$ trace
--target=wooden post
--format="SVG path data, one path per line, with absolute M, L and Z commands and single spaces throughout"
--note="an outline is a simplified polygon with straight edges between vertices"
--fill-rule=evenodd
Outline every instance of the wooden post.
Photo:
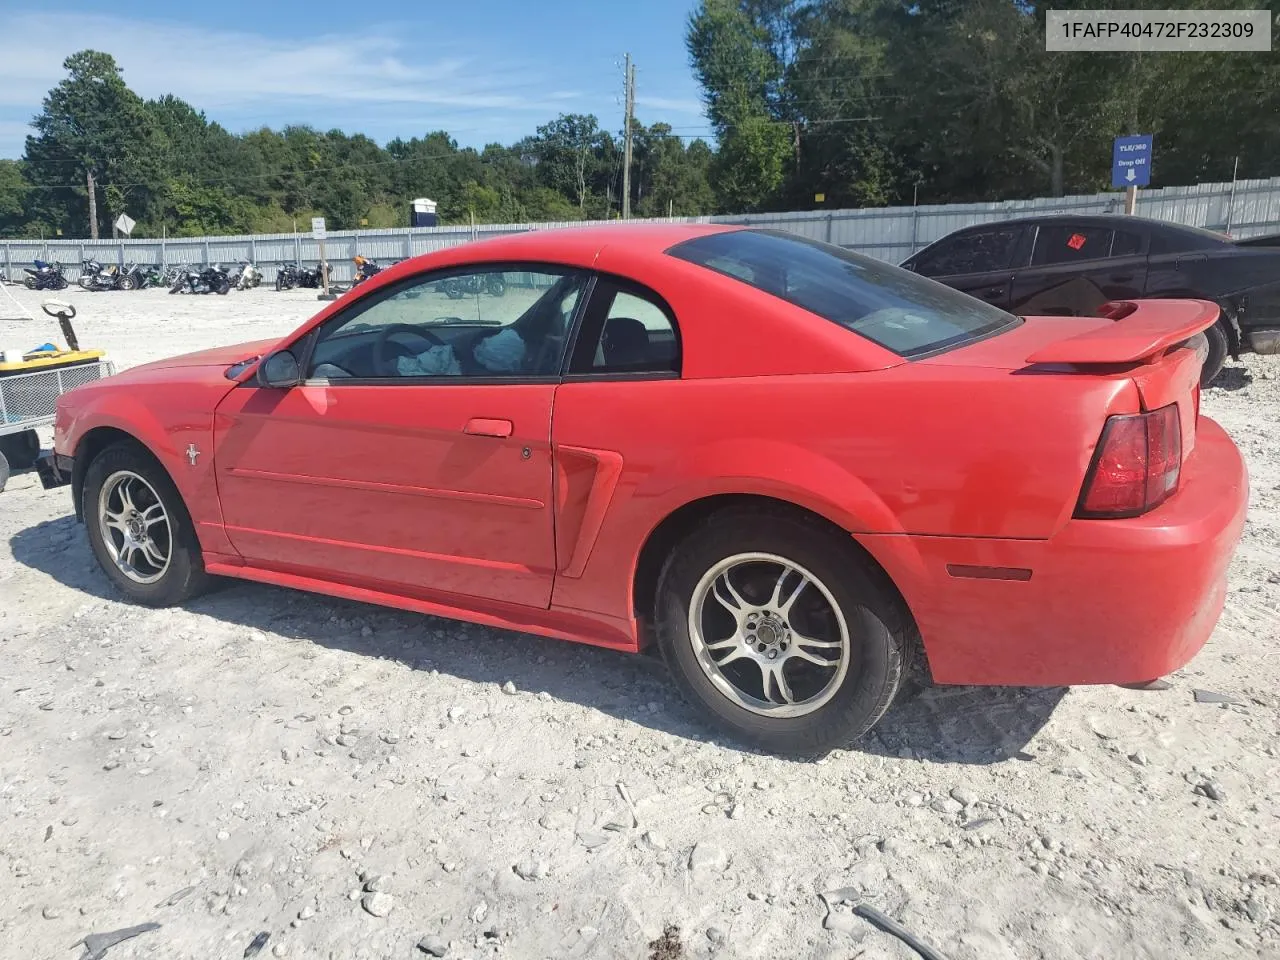
M 86 170 L 86 183 L 88 198 L 88 209 L 90 224 L 90 238 L 96 241 L 99 237 L 97 215 L 97 209 L 95 181 L 91 170 Z
M 1126 215 L 1135 215 L 1138 190 L 1137 186 L 1130 186 L 1126 189 L 1125 208 Z
M 323 295 L 326 300 L 329 296 L 329 269 L 326 258 L 325 239 L 319 239 L 319 252 L 323 289 Z

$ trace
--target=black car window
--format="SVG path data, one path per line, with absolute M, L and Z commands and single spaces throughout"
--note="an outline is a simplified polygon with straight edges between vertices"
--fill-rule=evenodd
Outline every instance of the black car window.
M 496 266 L 481 266 L 423 276 L 355 302 L 350 309 L 324 325 L 309 358 L 308 377 L 340 383 L 346 380 L 395 380 L 408 378 L 463 377 L 522 379 L 557 375 L 563 359 L 571 319 L 587 279 L 585 274 L 554 266 L 514 270 Z
M 914 265 L 915 272 L 932 277 L 991 272 L 1010 268 L 1022 229 L 1018 226 L 970 232 L 945 238 L 921 253 Z
M 1106 258 L 1111 248 L 1112 232 L 1111 228 L 1077 225 L 1042 225 L 1038 230 L 1032 258 L 1032 265 L 1051 265 Z
M 1141 253 L 1142 247 L 1142 237 L 1138 234 L 1123 230 L 1115 230 L 1111 248 L 1111 257 L 1133 256 Z
M 790 234 L 760 230 L 739 230 L 709 235 L 682 242 L 668 249 L 667 254 L 724 274 L 842 326 L 902 356 L 916 357 L 973 341 L 1021 323 L 1019 319 L 984 302 L 890 264 L 837 247 Z
M 641 285 L 615 278 L 602 276 L 598 280 L 579 333 L 569 373 L 573 375 L 678 375 L 681 368 L 680 339 L 673 312 L 660 296 Z M 725 264 L 727 272 L 732 272 L 733 264 Z

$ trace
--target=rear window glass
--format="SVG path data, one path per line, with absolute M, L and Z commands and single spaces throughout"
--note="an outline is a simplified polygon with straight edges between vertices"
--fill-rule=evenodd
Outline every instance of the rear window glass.
M 703 236 L 673 246 L 666 253 L 731 277 L 838 324 L 902 356 L 916 357 L 973 341 L 1021 322 L 1018 318 L 974 298 L 890 264 L 815 241 L 775 231 L 745 230 Z

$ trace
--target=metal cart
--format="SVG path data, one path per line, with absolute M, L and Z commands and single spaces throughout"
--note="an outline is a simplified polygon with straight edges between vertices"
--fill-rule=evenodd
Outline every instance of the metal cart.
M 41 452 L 37 429 L 54 424 L 58 397 L 77 386 L 112 375 L 116 370 L 101 350 L 81 350 L 70 321 L 77 315 L 73 305 L 51 300 L 41 305 L 44 312 L 58 321 L 68 349 L 27 353 L 19 362 L 0 362 L 0 492 L 5 488 L 11 470 L 28 468 L 34 465 Z

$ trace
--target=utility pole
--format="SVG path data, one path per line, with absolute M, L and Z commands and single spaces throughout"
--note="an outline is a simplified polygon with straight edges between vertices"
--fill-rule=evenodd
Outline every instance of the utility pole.
M 99 239 L 97 213 L 95 182 L 93 174 L 91 169 L 86 171 L 86 179 L 88 198 L 88 202 L 90 235 L 91 239 L 95 240 Z
M 622 219 L 629 219 L 631 208 L 631 167 L 633 143 L 632 126 L 634 111 L 634 68 L 629 52 L 625 57 L 625 114 L 623 180 Z

